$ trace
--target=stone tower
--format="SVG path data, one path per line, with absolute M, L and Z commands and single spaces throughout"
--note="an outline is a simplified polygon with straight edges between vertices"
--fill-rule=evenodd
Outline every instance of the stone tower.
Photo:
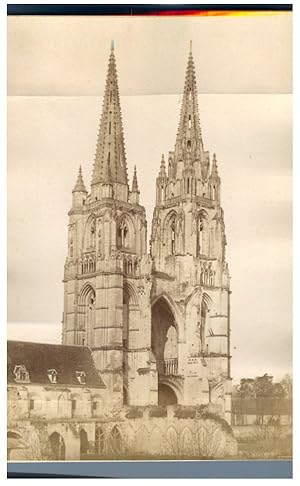
M 220 204 L 220 184 L 216 155 L 214 154 L 211 162 L 209 152 L 204 149 L 199 117 L 195 69 L 191 48 L 187 66 L 179 125 L 174 151 L 169 151 L 167 165 L 163 155 L 156 183 L 156 203 L 153 216 L 151 239 L 151 254 L 153 261 L 153 286 L 151 294 L 152 319 L 151 334 L 151 345 L 157 366 L 159 399 L 169 402 L 177 402 L 188 405 L 201 405 L 209 402 L 218 404 L 226 418 L 230 421 L 231 395 L 230 362 L 230 282 L 228 268 L 225 258 L 226 241 L 224 228 L 223 211 Z
M 149 255 L 147 251 L 147 225 L 144 207 L 139 204 L 139 192 L 136 167 L 134 171 L 131 190 L 129 190 L 115 56 L 113 45 L 110 55 L 90 193 L 86 189 L 80 168 L 73 194 L 72 208 L 69 212 L 68 254 L 65 265 L 64 294 L 63 343 L 90 347 L 97 367 L 110 393 L 112 406 L 174 404 L 198 406 L 212 403 L 230 422 L 231 396 L 230 357 L 230 280 L 225 255 L 226 242 L 222 209 L 220 203 L 220 180 L 215 153 L 211 162 L 209 152 L 204 149 L 199 117 L 195 69 L 191 50 L 188 61 L 179 126 L 174 151 L 169 152 L 167 166 L 163 155 L 156 183 L 156 204 L 154 209 Z
M 125 403 L 144 405 L 155 402 L 157 398 L 157 376 L 155 364 L 151 358 L 151 309 L 149 304 L 151 287 L 151 260 L 147 253 L 147 226 L 145 210 L 139 203 L 139 193 L 136 168 L 134 172 L 131 192 L 129 190 L 118 84 L 114 48 L 112 44 L 109 60 L 101 120 L 98 136 L 90 194 L 86 191 L 82 176 L 81 167 L 73 193 L 72 207 L 69 213 L 68 242 L 68 253 L 65 265 L 64 286 L 63 343 L 88 346 L 92 349 L 95 363 L 111 393 L 111 403 L 117 407 Z

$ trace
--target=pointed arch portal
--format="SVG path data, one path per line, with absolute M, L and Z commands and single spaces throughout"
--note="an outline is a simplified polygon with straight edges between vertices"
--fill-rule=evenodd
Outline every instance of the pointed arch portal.
M 152 305 L 151 328 L 151 348 L 156 360 L 157 370 L 159 376 L 170 375 L 178 375 L 178 333 L 174 315 L 168 302 L 164 296 L 162 296 Z
M 53 459 L 56 460 L 65 460 L 65 443 L 63 438 L 59 433 L 55 432 L 54 432 L 50 435 L 49 439 L 50 445 L 52 451 Z

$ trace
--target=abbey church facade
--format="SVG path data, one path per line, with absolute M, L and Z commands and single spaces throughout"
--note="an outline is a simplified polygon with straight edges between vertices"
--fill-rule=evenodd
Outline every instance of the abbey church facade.
M 200 410 L 207 406 L 230 424 L 231 411 L 230 338 L 230 278 L 225 254 L 226 242 L 223 212 L 221 205 L 221 186 L 216 155 L 211 156 L 204 146 L 200 125 L 195 68 L 191 50 L 188 59 L 178 131 L 174 148 L 157 163 L 156 198 L 151 227 L 147 228 L 145 208 L 141 205 L 137 173 L 144 168 L 135 168 L 132 182 L 129 187 L 115 54 L 113 46 L 110 55 L 90 191 L 84 183 L 81 167 L 72 194 L 72 204 L 69 215 L 67 256 L 64 271 L 64 307 L 61 351 L 47 348 L 48 358 L 43 379 L 49 380 L 48 387 L 41 387 L 41 377 L 34 383 L 34 359 L 26 365 L 26 342 L 18 347 L 11 345 L 11 386 L 16 394 L 16 382 L 23 385 L 23 419 L 40 416 L 42 411 L 47 422 L 47 408 L 34 409 L 31 387 L 37 384 L 46 402 L 45 393 L 52 389 L 50 400 L 58 400 L 64 392 L 64 404 L 57 415 L 52 411 L 50 433 L 64 435 L 63 428 L 53 427 L 53 419 L 60 414 L 59 424 L 72 422 L 75 428 L 72 433 L 80 440 L 81 429 L 85 428 L 87 436 L 86 443 L 100 444 L 96 429 L 100 422 L 107 424 L 100 429 L 104 435 L 109 418 L 122 410 L 172 407 Z M 114 434 L 113 440 L 119 441 L 122 434 L 130 434 L 122 425 L 117 433 L 113 427 L 106 433 Z M 88 397 L 85 413 L 76 406 L 76 401 L 81 400 Z M 147 433 L 159 441 L 160 433 L 151 433 L 149 426 L 142 442 L 147 444 Z M 61 358 L 65 353 L 72 356 L 72 362 L 63 363 Z M 74 366 L 71 374 L 62 369 Z M 62 441 L 56 437 L 58 450 Z M 31 357 L 36 352 L 32 344 Z M 77 349 L 80 362 L 76 362 Z
M 103 106 L 90 191 L 86 190 L 80 170 L 73 192 L 73 201 L 69 216 L 69 238 L 64 280 L 65 292 L 64 301 L 63 344 L 88 345 L 92 350 L 97 368 L 105 378 L 112 395 L 112 402 L 133 405 L 153 405 L 159 403 L 173 403 L 197 405 L 215 401 L 221 404 L 225 414 L 230 414 L 230 330 L 229 321 L 230 303 L 229 275 L 225 255 L 226 242 L 222 207 L 220 203 L 220 183 L 216 155 L 211 158 L 209 152 L 205 150 L 200 127 L 195 69 L 191 52 L 188 59 L 183 98 L 175 147 L 166 158 L 162 157 L 156 181 L 156 199 L 150 235 L 150 254 L 147 247 L 147 224 L 145 210 L 139 201 L 139 190 L 136 169 L 129 189 L 115 55 L 113 48 L 110 55 Z

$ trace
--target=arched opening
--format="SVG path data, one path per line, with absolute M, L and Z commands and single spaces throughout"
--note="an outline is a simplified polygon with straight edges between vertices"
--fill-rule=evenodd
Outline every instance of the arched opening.
M 92 330 L 93 330 L 95 322 L 95 308 L 96 298 L 94 289 L 90 285 L 86 285 L 82 290 L 79 298 L 78 309 L 77 341 L 77 344 L 82 345 L 90 345 L 91 343 Z
M 176 233 L 175 218 L 173 218 L 171 222 L 171 253 L 172 255 L 175 254 L 175 247 Z
M 177 397 L 173 389 L 169 386 L 165 384 L 159 384 L 158 387 L 158 405 L 162 406 L 173 405 L 177 404 Z
M 127 223 L 123 220 L 118 226 L 117 229 L 117 247 L 120 248 L 129 248 L 131 245 L 129 228 Z
M 80 435 L 80 454 L 81 456 L 87 454 L 89 450 L 89 445 L 87 433 L 84 429 L 81 429 L 80 432 L 79 437 Z
M 169 305 L 165 298 L 161 297 L 152 307 L 151 338 L 151 347 L 156 360 L 158 375 L 178 375 L 178 341 L 177 330 L 174 317 Z
M 102 454 L 104 451 L 105 437 L 103 429 L 100 427 L 96 427 L 95 434 L 95 454 Z
M 116 426 L 114 426 L 110 434 L 110 445 L 113 453 L 119 453 L 122 449 L 122 439 L 121 434 L 118 427 Z
M 50 435 L 49 440 L 53 458 L 55 460 L 65 460 L 65 443 L 63 438 L 59 433 L 55 432 Z

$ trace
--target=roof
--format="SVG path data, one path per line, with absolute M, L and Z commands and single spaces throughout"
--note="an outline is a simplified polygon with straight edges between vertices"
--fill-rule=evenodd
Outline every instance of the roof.
M 90 348 L 83 346 L 60 345 L 54 344 L 38 343 L 15 341 L 8 341 L 8 350 L 7 354 L 8 368 L 8 383 L 16 383 L 14 371 L 16 365 L 24 365 L 29 374 L 30 383 L 41 384 L 52 386 L 60 385 L 98 387 L 105 388 L 105 384 L 95 366 Z M 55 369 L 57 373 L 57 382 L 52 384 L 48 377 L 48 370 Z M 76 372 L 84 371 L 86 378 L 84 385 L 81 386 L 76 376 Z

